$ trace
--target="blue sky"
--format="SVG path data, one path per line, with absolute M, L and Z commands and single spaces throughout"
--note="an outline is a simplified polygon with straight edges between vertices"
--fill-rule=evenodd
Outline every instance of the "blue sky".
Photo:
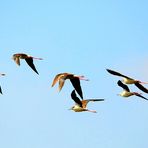
M 147 42 L 148 38 L 148 8 L 148 2 L 144 0 L 127 1 L 107 0 L 103 1 L 95 0 L 91 1 L 87 0 L 63 1 L 57 0 L 53 1 L 49 0 L 36 1 L 34 0 L 16 1 L 5 0 L 0 2 L 0 17 L 1 21 L 0 26 L 0 49 L 1 60 L 0 65 L 2 73 L 6 73 L 6 77 L 1 77 L 0 84 L 3 90 L 3 95 L 0 96 L 0 148 L 47 148 L 51 147 L 56 148 L 72 148 L 76 147 L 95 148 L 123 148 L 127 147 L 134 148 L 147 148 L 148 144 L 147 140 L 148 134 L 148 120 L 147 116 L 148 110 L 148 102 L 137 97 L 131 97 L 127 99 L 117 96 L 122 89 L 115 85 L 119 78 L 108 74 L 105 69 L 108 68 L 116 70 L 124 74 L 143 81 L 148 81 L 148 73 L 147 69 L 148 65 L 148 46 Z M 69 81 L 66 81 L 65 85 L 60 93 L 57 90 L 57 85 L 51 89 L 52 81 L 55 75 L 62 72 L 69 72 L 85 76 L 91 80 L 89 82 L 81 81 L 81 84 L 85 98 L 104 98 L 105 102 L 89 103 L 88 108 L 96 110 L 97 114 L 87 112 L 77 113 L 67 110 L 75 103 L 70 99 L 70 94 L 73 88 Z M 43 61 L 34 61 L 40 76 L 33 72 L 24 61 L 21 61 L 21 67 L 17 66 L 12 59 L 12 55 L 20 52 L 43 58 Z M 141 92 L 135 86 L 130 86 L 131 90 Z M 147 94 L 143 93 L 146 98 Z

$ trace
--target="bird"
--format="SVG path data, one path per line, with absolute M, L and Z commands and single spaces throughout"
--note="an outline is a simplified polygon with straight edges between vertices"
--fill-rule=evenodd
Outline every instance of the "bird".
M 118 76 L 123 77 L 122 83 L 123 82 L 126 84 L 135 84 L 135 86 L 139 88 L 141 90 L 146 93 L 148 93 L 148 89 L 146 88 L 142 85 L 140 84 L 148 84 L 147 82 L 141 82 L 140 80 L 136 80 L 127 76 L 124 75 L 118 72 L 108 69 L 106 69 L 110 74 Z
M 38 74 L 39 74 L 35 67 L 34 62 L 33 64 L 33 59 L 42 60 L 44 60 L 42 58 L 38 58 L 22 53 L 16 53 L 18 54 L 13 54 L 12 58 L 16 63 L 16 64 L 20 66 L 20 59 L 25 59 L 25 60 L 30 67 Z
M 76 112 L 81 112 L 86 111 L 94 113 L 98 113 L 94 110 L 90 110 L 86 108 L 88 103 L 91 102 L 100 101 L 104 101 L 104 99 L 89 99 L 83 100 L 81 101 L 77 96 L 75 92 L 75 91 L 74 89 L 71 93 L 71 97 L 74 101 L 75 103 L 76 104 L 69 109 L 70 110 L 72 110 Z
M 4 73 L 0 73 L 0 76 L 5 76 L 5 74 Z M 1 85 L 0 87 L 0 93 L 3 94 L 2 91 Z
M 59 81 L 59 85 L 58 90 L 61 91 L 61 90 L 64 85 L 66 79 L 69 79 L 75 89 L 82 99 L 83 99 L 83 94 L 82 89 L 80 84 L 80 80 L 82 80 L 89 81 L 89 80 L 84 78 L 84 76 L 79 76 L 74 74 L 68 73 L 61 73 L 57 74 L 53 80 L 51 88 L 52 87 L 58 82 L 56 81 Z
M 123 88 L 123 91 L 119 94 L 117 94 L 123 97 L 129 97 L 134 95 L 142 98 L 146 100 L 148 100 L 148 99 L 142 96 L 141 93 L 133 92 L 131 92 L 127 85 L 123 84 L 121 80 L 120 80 L 117 82 L 118 86 L 119 86 Z

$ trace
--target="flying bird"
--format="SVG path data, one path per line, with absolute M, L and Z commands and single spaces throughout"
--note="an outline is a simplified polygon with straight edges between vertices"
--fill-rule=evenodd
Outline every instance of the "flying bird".
M 4 73 L 0 73 L 0 76 L 5 76 L 5 74 Z M 0 85 L 0 92 L 2 95 L 2 89 Z
M 123 97 L 129 97 L 135 95 L 142 98 L 146 100 L 148 100 L 148 99 L 144 97 L 139 93 L 135 92 L 131 92 L 127 85 L 123 84 L 120 80 L 117 82 L 118 86 L 119 86 L 123 88 L 123 90 L 119 95 Z
M 100 101 L 104 101 L 104 99 L 91 99 L 83 100 L 81 101 L 77 96 L 75 92 L 75 90 L 73 90 L 71 94 L 71 98 L 74 100 L 75 104 L 74 106 L 69 109 L 72 110 L 76 112 L 81 112 L 86 111 L 96 113 L 96 111 L 92 110 L 90 110 L 86 108 L 88 103 L 91 102 Z
M 148 84 L 147 82 L 141 82 L 140 80 L 136 80 L 127 76 L 124 75 L 118 72 L 108 69 L 106 69 L 110 74 L 118 76 L 123 77 L 122 83 L 123 82 L 126 84 L 134 84 L 141 90 L 146 93 L 148 93 L 148 89 L 141 85 L 140 83 L 144 84 Z
M 33 64 L 33 59 L 42 60 L 42 58 L 39 58 L 33 57 L 29 55 L 22 53 L 16 53 L 18 54 L 14 54 L 12 58 L 16 63 L 16 64 L 20 66 L 20 59 L 25 59 L 25 60 L 30 67 L 38 74 L 39 74 L 35 67 L 34 62 Z
M 74 74 L 68 73 L 59 73 L 61 74 L 57 74 L 54 79 L 52 83 L 52 88 L 57 82 L 58 80 L 59 82 L 59 91 L 61 91 L 61 90 L 64 85 L 66 79 L 69 79 L 75 89 L 82 99 L 83 99 L 83 94 L 82 89 L 80 84 L 80 80 L 83 80 L 88 81 L 88 79 L 85 79 L 84 76 L 79 76 Z

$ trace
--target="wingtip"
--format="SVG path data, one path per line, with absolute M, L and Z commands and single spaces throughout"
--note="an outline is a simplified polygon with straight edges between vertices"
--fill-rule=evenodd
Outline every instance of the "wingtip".
M 0 75 L 2 76 L 6 76 L 6 74 L 2 73 Z
M 97 99 L 97 101 L 105 101 L 105 99 Z
M 31 67 L 34 72 L 39 75 L 39 72 L 35 69 L 34 69 Z
M 36 74 L 40 75 L 39 74 L 38 72 L 34 70 Z
M 108 69 L 105 70 L 110 73 L 111 73 L 112 70 Z
M 60 92 L 62 88 L 63 87 L 59 87 L 58 90 Z

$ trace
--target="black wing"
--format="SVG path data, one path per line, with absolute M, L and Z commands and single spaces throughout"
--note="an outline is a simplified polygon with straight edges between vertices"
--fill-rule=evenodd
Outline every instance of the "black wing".
M 71 97 L 75 102 L 76 103 L 82 107 L 82 103 L 78 97 L 77 97 L 74 89 L 71 94 Z
M 148 89 L 143 86 L 138 82 L 136 82 L 135 85 L 141 90 L 146 93 L 148 93 Z
M 127 85 L 123 84 L 120 80 L 117 82 L 118 86 L 122 87 L 123 89 L 129 92 L 130 92 L 130 91 Z
M 93 101 L 91 102 L 96 101 L 104 101 L 106 99 L 87 99 L 87 101 Z
M 108 69 L 106 69 L 110 74 L 123 77 L 129 79 L 133 79 L 131 78 L 126 76 L 121 74 L 121 73 Z
M 148 99 L 139 94 L 134 94 L 137 96 L 142 98 L 146 100 L 148 100 Z
M 2 95 L 2 90 L 0 86 L 0 92 Z
M 35 65 L 33 63 L 33 58 L 26 58 L 25 60 L 30 67 L 38 74 L 39 74 L 35 67 Z
M 83 99 L 83 94 L 80 83 L 80 79 L 76 77 L 75 77 L 71 79 L 70 80 L 73 86 L 82 99 Z

